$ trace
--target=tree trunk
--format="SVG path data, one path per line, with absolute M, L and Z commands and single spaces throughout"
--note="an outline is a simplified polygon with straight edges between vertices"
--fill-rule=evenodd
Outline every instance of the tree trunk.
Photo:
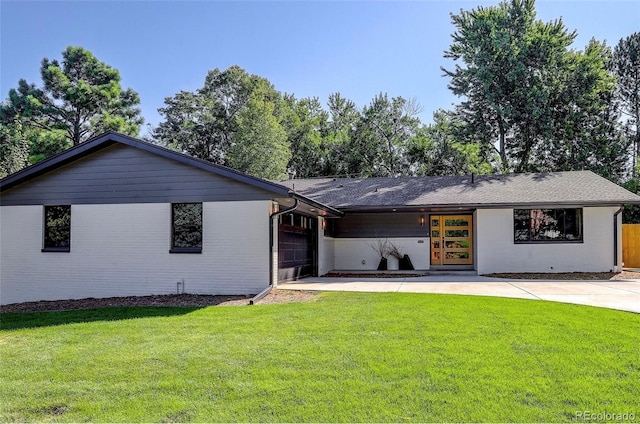
M 499 138 L 499 156 L 500 154 L 502 173 L 509 173 L 508 159 L 507 161 L 505 142 L 505 131 L 502 119 L 498 116 Z
M 73 146 L 75 146 L 79 145 L 81 141 L 81 136 L 80 113 L 77 109 L 76 112 L 74 121 L 73 138 Z
M 525 171 L 530 157 L 531 151 L 533 144 L 534 136 L 530 135 L 526 135 L 524 145 L 524 149 L 520 158 L 520 162 L 516 168 L 516 172 L 520 173 Z
M 636 128 L 634 138 L 635 147 L 633 167 L 632 173 L 633 177 L 638 176 L 638 168 L 640 165 L 639 161 L 640 159 L 640 105 L 636 105 L 636 110 L 635 123 Z

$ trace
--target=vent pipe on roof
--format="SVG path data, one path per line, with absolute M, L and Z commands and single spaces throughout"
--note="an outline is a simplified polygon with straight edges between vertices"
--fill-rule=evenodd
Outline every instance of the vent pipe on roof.
M 475 174 L 473 173 L 471 173 L 471 184 L 474 184 L 475 183 L 474 179 L 475 181 Z

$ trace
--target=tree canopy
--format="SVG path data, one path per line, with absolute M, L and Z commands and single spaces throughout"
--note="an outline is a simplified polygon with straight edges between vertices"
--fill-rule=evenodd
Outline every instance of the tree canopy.
M 617 83 L 615 93 L 615 101 L 621 112 L 625 117 L 624 127 L 626 135 L 630 140 L 632 147 L 632 160 L 634 176 L 637 176 L 637 170 L 640 163 L 640 134 L 638 130 L 638 125 L 640 125 L 640 33 L 636 32 L 629 36 L 620 40 L 613 50 L 613 57 L 611 63 L 611 68 L 613 73 L 617 79 Z
M 616 180 L 622 177 L 624 170 L 615 164 L 624 159 L 624 140 L 611 136 L 616 120 L 615 111 L 609 108 L 616 81 L 608 71 L 610 51 L 604 44 L 593 40 L 581 52 L 570 49 L 577 33 L 568 30 L 560 19 L 550 22 L 537 21 L 534 0 L 510 0 L 491 7 L 480 7 L 451 16 L 456 29 L 451 46 L 444 56 L 457 62 L 453 70 L 442 69 L 450 79 L 449 87 L 453 93 L 465 99 L 455 107 L 455 118 L 461 123 L 456 128 L 458 139 L 468 144 L 477 144 L 487 160 L 494 151 L 500 159 L 496 166 L 501 172 L 516 172 L 582 169 L 606 170 L 606 176 Z
M 119 71 L 100 61 L 89 51 L 80 47 L 69 46 L 62 54 L 62 62 L 46 58 L 42 60 L 40 71 L 43 83 L 41 88 L 22 79 L 18 82 L 18 89 L 10 89 L 7 101 L 3 104 L 0 116 L 4 122 L 19 116 L 25 125 L 49 131 L 62 131 L 65 137 L 75 145 L 107 130 L 112 130 L 131 135 L 137 135 L 143 120 L 136 106 L 140 103 L 139 95 L 131 89 L 122 89 Z
M 286 165 L 291 156 L 285 129 L 282 126 L 284 102 L 280 94 L 269 81 L 256 75 L 252 75 L 238 66 L 233 66 L 223 71 L 217 68 L 208 72 L 203 87 L 193 92 L 181 92 L 165 99 L 165 107 L 158 110 L 164 119 L 153 132 L 153 137 L 160 143 L 198 158 L 204 159 L 221 165 L 230 166 L 247 173 L 266 178 L 282 177 L 286 172 Z
M 76 145 L 105 131 L 112 130 L 134 136 L 138 135 L 143 119 L 137 106 L 140 102 L 138 94 L 131 89 L 123 89 L 120 83 L 121 79 L 119 71 L 100 61 L 89 51 L 81 47 L 69 47 L 62 54 L 62 62 L 46 58 L 42 60 L 40 71 L 42 83 L 40 87 L 23 79 L 18 82 L 18 87 L 10 90 L 7 99 L 0 107 L 0 124 L 2 125 L 3 151 L 9 146 L 29 146 L 31 163 L 63 150 L 71 145 Z M 25 165 L 24 155 L 20 155 L 19 160 Z M 5 167 L 5 173 L 14 170 L 10 167 Z
M 495 6 L 480 6 L 451 15 L 455 31 L 443 58 L 453 60 L 452 68 L 441 68 L 451 91 L 461 99 L 451 110 L 438 110 L 433 113 L 433 123 L 423 124 L 419 118 L 421 107 L 415 100 L 380 92 L 366 105 L 358 105 L 338 92 L 332 93 L 324 106 L 317 97 L 296 98 L 294 94 L 282 93 L 267 79 L 236 66 L 208 71 L 199 90 L 178 92 L 167 98 L 159 110 L 162 120 L 150 133 L 150 140 L 181 152 L 263 178 L 278 179 L 291 172 L 298 177 L 341 176 L 363 177 L 378 176 L 476 174 L 516 172 L 538 172 L 589 169 L 632 190 L 640 191 L 640 134 L 640 34 L 636 32 L 620 40 L 612 50 L 605 42 L 592 39 L 582 50 L 575 47 L 576 32 L 568 29 L 560 18 L 546 23 L 536 17 L 535 0 L 504 0 Z M 109 129 L 136 136 L 142 123 L 137 92 L 121 87 L 119 72 L 95 58 L 92 53 L 80 47 L 68 47 L 62 54 L 62 61 L 43 59 L 41 67 L 42 87 L 21 79 L 0 108 L 0 173 L 5 175 Z M 637 208 L 629 212 L 639 216 Z

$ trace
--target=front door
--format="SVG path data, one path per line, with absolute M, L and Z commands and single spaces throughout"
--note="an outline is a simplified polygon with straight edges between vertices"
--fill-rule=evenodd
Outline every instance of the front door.
M 472 215 L 430 215 L 430 233 L 431 237 L 430 250 L 431 265 L 469 265 L 473 263 L 472 246 Z

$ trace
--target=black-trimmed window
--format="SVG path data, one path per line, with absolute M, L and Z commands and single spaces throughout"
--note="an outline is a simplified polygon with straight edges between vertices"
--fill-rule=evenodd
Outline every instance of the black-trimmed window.
M 71 243 L 71 205 L 57 205 L 55 206 L 44 206 L 44 215 L 43 252 L 69 252 Z
M 172 206 L 172 229 L 171 234 L 172 241 L 170 253 L 202 253 L 202 203 L 174 203 Z
M 583 210 L 580 208 L 568 208 L 564 209 L 514 209 L 514 243 L 542 243 L 565 242 L 583 242 Z

